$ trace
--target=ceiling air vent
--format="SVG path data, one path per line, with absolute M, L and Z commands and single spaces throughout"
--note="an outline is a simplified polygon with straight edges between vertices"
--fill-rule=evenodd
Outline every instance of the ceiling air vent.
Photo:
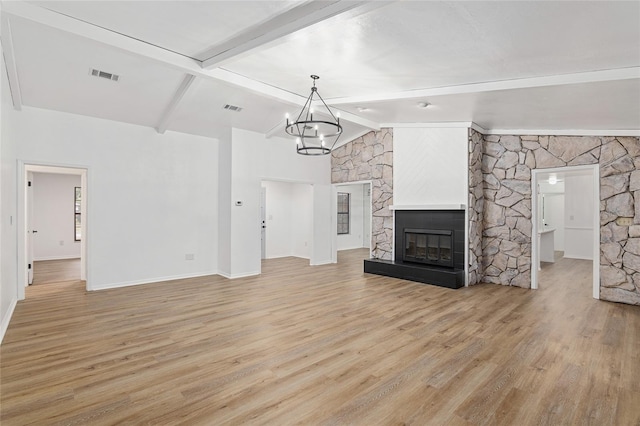
M 236 106 L 228 104 L 225 104 L 223 108 L 227 110 L 238 112 L 239 112 L 244 108 Z
M 120 76 L 115 74 L 110 73 L 95 69 L 91 69 L 89 73 L 93 76 L 110 80 L 118 82 L 117 81 L 119 80 Z

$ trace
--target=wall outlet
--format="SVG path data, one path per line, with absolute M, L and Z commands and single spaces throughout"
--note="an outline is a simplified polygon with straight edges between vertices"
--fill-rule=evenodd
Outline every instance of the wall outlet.
M 189 261 L 190 260 L 194 260 L 195 256 L 194 254 L 190 253 L 186 254 L 185 255 L 185 260 Z
M 306 246 L 307 248 L 308 243 L 306 240 L 304 243 L 305 248 Z
M 60 246 L 64 246 L 64 241 L 62 240 L 60 240 L 59 243 Z
M 572 221 L 574 220 L 574 215 L 570 215 L 569 219 Z

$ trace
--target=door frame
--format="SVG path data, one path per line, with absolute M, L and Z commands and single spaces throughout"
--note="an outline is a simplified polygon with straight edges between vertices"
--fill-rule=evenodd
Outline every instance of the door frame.
M 261 260 L 266 260 L 266 194 L 266 187 L 261 187 L 260 213 L 261 229 Z
M 18 160 L 17 193 L 17 265 L 18 271 L 16 284 L 17 288 L 18 300 L 25 300 L 25 288 L 28 284 L 28 252 L 29 248 L 27 232 L 27 217 L 28 209 L 27 204 L 28 200 L 27 191 L 27 172 L 46 173 L 52 173 L 77 175 L 81 177 L 82 198 L 81 203 L 82 214 L 81 229 L 81 280 L 85 281 L 87 290 L 91 290 L 90 283 L 91 272 L 88 268 L 88 254 L 89 238 L 88 225 L 90 221 L 88 204 L 89 194 L 89 168 L 85 166 L 29 162 Z
M 332 262 L 337 264 L 337 197 L 338 189 L 342 186 L 362 185 L 369 184 L 370 194 L 371 194 L 369 198 L 370 203 L 369 210 L 370 215 L 369 220 L 369 235 L 370 239 L 369 244 L 369 257 L 372 257 L 373 244 L 372 243 L 373 209 L 373 180 L 360 180 L 358 181 L 336 183 L 332 184 L 332 192 L 331 190 L 332 203 Z
M 532 244 L 531 263 L 531 289 L 538 289 L 539 271 L 538 273 L 539 255 L 538 226 L 539 219 L 538 202 L 540 175 L 548 173 L 563 173 L 575 171 L 591 171 L 594 189 L 593 196 L 593 215 L 592 222 L 593 226 L 592 259 L 593 268 L 592 273 L 593 280 L 592 287 L 592 297 L 599 300 L 600 288 L 600 222 L 600 175 L 599 164 L 592 165 L 569 166 L 554 168 L 536 169 L 532 169 L 531 188 L 531 199 L 532 203 L 531 214 L 532 227 L 531 240 Z

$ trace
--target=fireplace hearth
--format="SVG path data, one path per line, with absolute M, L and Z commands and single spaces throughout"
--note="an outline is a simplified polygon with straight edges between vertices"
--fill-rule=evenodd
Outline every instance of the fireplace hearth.
M 365 260 L 364 271 L 370 273 L 452 288 L 458 288 L 464 286 L 465 210 L 395 210 L 395 218 L 394 261 L 375 259 Z

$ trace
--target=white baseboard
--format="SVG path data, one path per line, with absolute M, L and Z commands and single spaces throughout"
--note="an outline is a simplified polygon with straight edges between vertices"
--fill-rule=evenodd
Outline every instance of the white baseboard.
M 87 289 L 90 291 L 94 291 L 125 287 L 139 285 L 155 283 L 175 280 L 180 279 L 184 279 L 193 278 L 212 275 L 219 275 L 217 271 L 212 271 L 208 272 L 204 272 L 171 276 L 159 277 L 148 279 L 116 283 L 112 283 L 98 286 L 92 285 Z
M 593 260 L 592 257 L 583 256 L 577 255 L 567 255 L 566 252 L 565 253 L 563 256 L 563 258 L 575 259 L 584 260 Z
M 234 279 L 248 277 L 253 276 L 260 275 L 260 271 L 256 271 L 258 272 L 253 272 L 237 274 L 229 274 L 222 272 L 218 272 L 218 275 L 230 279 Z
M 13 299 L 13 300 L 10 305 L 9 308 L 3 317 L 0 326 L 0 344 L 1 344 L 9 324 L 16 306 L 17 304 L 17 299 Z
M 64 256 L 57 256 L 39 257 L 32 259 L 35 261 L 41 261 L 58 260 L 79 259 L 80 259 L 80 255 L 68 255 Z
M 319 261 L 310 263 L 311 266 L 317 266 L 336 263 L 338 262 L 334 262 L 332 259 L 328 259 L 328 260 Z

